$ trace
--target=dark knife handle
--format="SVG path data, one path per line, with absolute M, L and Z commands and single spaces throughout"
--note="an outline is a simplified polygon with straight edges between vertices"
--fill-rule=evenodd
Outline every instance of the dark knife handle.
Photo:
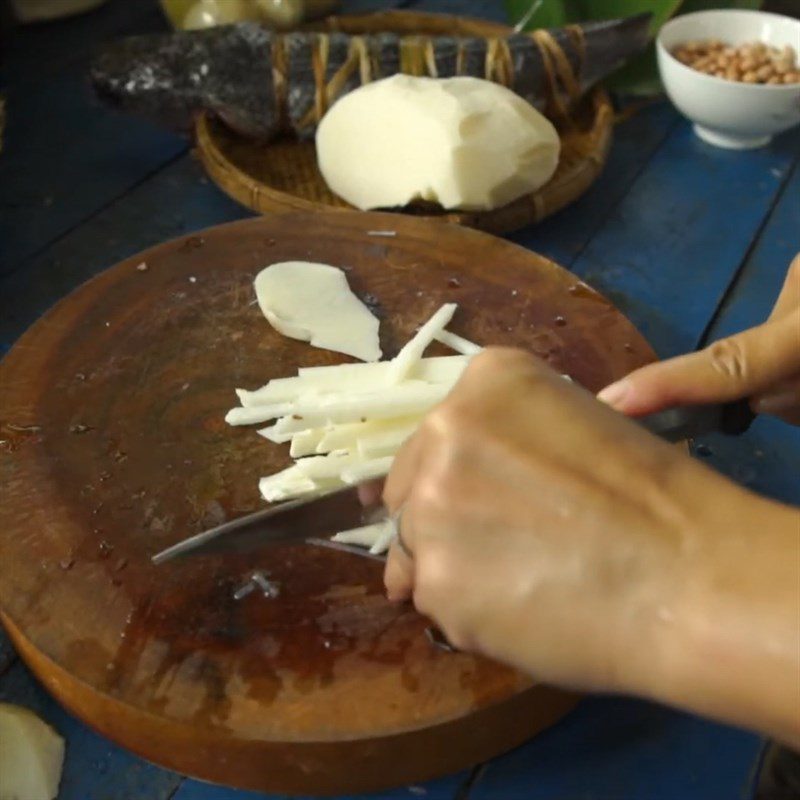
M 722 408 L 720 427 L 720 432 L 729 435 L 740 435 L 747 431 L 757 416 L 752 410 L 750 405 L 749 398 L 724 404 Z
M 729 435 L 738 435 L 744 433 L 750 426 L 755 417 L 747 399 L 724 404 L 711 404 L 691 406 L 682 406 L 671 408 L 637 418 L 637 422 L 655 435 L 667 441 L 675 443 L 711 433 L 720 432 Z

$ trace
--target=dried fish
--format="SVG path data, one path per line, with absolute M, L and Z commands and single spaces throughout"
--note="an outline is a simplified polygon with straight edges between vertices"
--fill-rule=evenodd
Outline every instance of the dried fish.
M 585 91 L 643 49 L 648 41 L 649 13 L 628 18 L 511 35 L 505 38 L 466 38 L 382 33 L 359 36 L 336 32 L 311 32 L 275 33 L 251 22 L 197 31 L 130 37 L 108 46 L 94 61 L 90 77 L 101 100 L 122 110 L 141 114 L 174 127 L 188 129 L 196 112 L 208 111 L 245 136 L 267 141 L 281 134 L 311 137 L 324 113 L 339 97 L 365 83 L 400 72 L 437 77 L 464 75 L 486 78 L 503 84 L 551 116 L 564 115 Z

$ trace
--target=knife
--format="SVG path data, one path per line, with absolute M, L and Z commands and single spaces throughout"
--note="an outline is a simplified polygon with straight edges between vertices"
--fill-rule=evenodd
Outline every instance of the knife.
M 311 498 L 288 501 L 228 522 L 182 541 L 156 554 L 151 560 L 157 565 L 185 556 L 248 552 L 274 544 L 304 541 L 363 556 L 370 556 L 367 550 L 330 541 L 329 537 L 332 533 L 357 527 L 386 518 L 386 512 L 382 508 L 365 510 L 358 499 L 358 486 L 351 486 Z M 637 422 L 652 433 L 668 442 L 675 443 L 713 432 L 735 435 L 745 433 L 755 417 L 746 399 L 732 403 L 678 407 L 636 418 Z

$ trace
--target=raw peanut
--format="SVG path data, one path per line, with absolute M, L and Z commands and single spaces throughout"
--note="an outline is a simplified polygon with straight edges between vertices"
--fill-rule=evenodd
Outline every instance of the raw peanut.
M 756 74 L 759 81 L 766 81 L 773 76 L 773 69 L 771 65 L 763 66 L 757 70 Z
M 730 66 L 726 71 L 725 76 L 727 80 L 735 81 L 739 81 L 741 77 L 739 70 L 734 66 Z
M 789 72 L 783 76 L 783 82 L 786 84 L 800 83 L 800 72 Z
M 773 67 L 775 72 L 779 75 L 784 75 L 792 70 L 792 63 L 788 61 L 782 60 L 775 60 Z
M 772 85 L 776 85 L 781 84 L 783 83 L 783 79 L 778 76 L 774 76 L 769 78 L 766 82 L 767 84 Z
M 728 58 L 732 58 L 737 55 L 736 49 L 730 46 L 723 48 L 722 54 Z
M 757 42 L 752 45 L 752 49 L 755 54 L 761 55 L 765 55 L 767 52 L 767 46 L 762 42 Z
M 719 55 L 716 60 L 716 63 L 719 68 L 726 69 L 730 64 L 730 60 L 723 55 Z
M 740 61 L 740 68 L 745 72 L 753 71 L 756 67 L 756 63 L 753 58 L 748 56 L 744 58 Z
M 782 53 L 782 57 L 786 60 L 794 63 L 796 58 L 796 52 L 791 45 L 787 45 L 783 47 Z
M 743 74 L 742 81 L 746 83 L 757 83 L 757 74 L 753 71 L 748 71 Z
M 724 78 L 726 73 L 724 69 L 715 69 L 713 73 L 714 76 Z

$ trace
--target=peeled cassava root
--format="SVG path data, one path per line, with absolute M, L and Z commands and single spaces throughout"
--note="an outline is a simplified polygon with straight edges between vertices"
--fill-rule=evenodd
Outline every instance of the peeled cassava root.
M 399 207 L 415 201 L 436 202 L 446 209 L 487 210 L 498 208 L 540 188 L 553 176 L 559 160 L 560 140 L 555 128 L 543 115 L 511 90 L 489 81 L 467 77 L 438 79 L 398 75 L 366 85 L 343 97 L 327 113 L 318 128 L 316 142 L 319 167 L 330 189 L 360 210 Z
M 0 800 L 53 800 L 57 797 L 64 756 L 64 741 L 52 728 L 27 709 L 0 702 Z

